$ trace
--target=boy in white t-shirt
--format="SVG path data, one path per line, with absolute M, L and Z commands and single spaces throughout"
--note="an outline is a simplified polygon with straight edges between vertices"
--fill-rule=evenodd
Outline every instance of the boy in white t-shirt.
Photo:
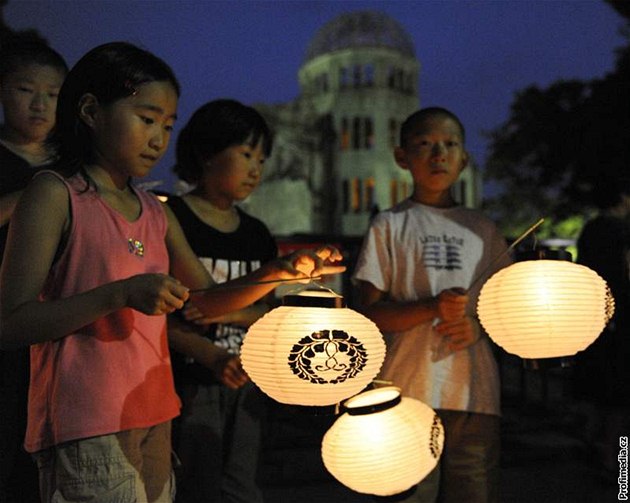
M 483 281 L 497 270 L 509 263 L 509 258 L 494 261 L 506 250 L 506 243 L 493 223 L 478 211 L 459 206 L 451 195 L 451 188 L 469 161 L 464 145 L 465 133 L 460 120 L 448 110 L 435 107 L 420 110 L 408 117 L 401 127 L 400 144 L 395 151 L 396 163 L 412 174 L 414 187 L 411 198 L 375 216 L 365 238 L 353 277 L 358 286 L 361 309 L 386 334 L 388 353 L 379 377 L 401 387 L 403 395 L 419 399 L 434 408 L 444 423 L 446 434 L 444 450 L 439 467 L 404 501 L 450 501 L 483 502 L 498 501 L 500 433 L 499 375 L 490 344 L 475 315 L 476 300 Z M 485 277 L 475 281 L 481 273 Z

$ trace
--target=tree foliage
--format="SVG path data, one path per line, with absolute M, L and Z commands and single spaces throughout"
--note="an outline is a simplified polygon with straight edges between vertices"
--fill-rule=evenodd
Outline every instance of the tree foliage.
M 624 32 L 629 42 L 618 51 L 614 70 L 602 78 L 586 82 L 578 81 L 558 81 L 544 89 L 533 85 L 517 93 L 507 122 L 490 133 L 490 153 L 486 166 L 486 178 L 499 182 L 504 189 L 501 194 L 487 202 L 486 207 L 502 225 L 504 232 L 514 234 L 526 228 L 540 217 L 550 217 L 557 221 L 578 214 L 584 214 L 590 207 L 592 189 L 607 179 L 623 176 L 627 177 L 630 172 L 630 39 L 629 23 Z

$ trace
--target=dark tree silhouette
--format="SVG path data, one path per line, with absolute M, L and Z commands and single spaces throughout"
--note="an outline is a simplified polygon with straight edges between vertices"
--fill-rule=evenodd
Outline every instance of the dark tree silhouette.
M 489 133 L 491 141 L 486 173 L 488 179 L 500 182 L 505 190 L 498 196 L 486 202 L 487 209 L 501 222 L 509 222 L 512 233 L 524 229 L 539 217 L 546 216 L 559 220 L 585 211 L 591 203 L 591 193 L 596 186 L 608 179 L 627 175 L 630 171 L 630 20 L 621 31 L 628 40 L 625 46 L 618 49 L 615 68 L 603 78 L 586 82 L 576 81 L 559 81 L 544 89 L 532 85 L 516 94 L 508 121 Z M 630 19 L 630 2 L 608 1 L 624 17 Z

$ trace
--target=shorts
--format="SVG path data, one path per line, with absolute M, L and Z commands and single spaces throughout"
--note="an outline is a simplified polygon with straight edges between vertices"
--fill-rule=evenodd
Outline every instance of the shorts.
M 175 486 L 171 457 L 171 422 L 169 421 L 152 427 L 128 430 L 112 434 L 71 441 L 48 448 L 33 454 L 39 468 L 40 491 L 44 502 L 59 503 L 75 501 L 90 501 L 108 503 L 156 502 L 169 503 L 174 500 Z

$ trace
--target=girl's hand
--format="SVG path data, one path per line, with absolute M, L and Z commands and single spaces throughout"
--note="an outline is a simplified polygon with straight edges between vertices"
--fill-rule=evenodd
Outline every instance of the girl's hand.
M 300 249 L 283 258 L 279 259 L 280 267 L 280 274 L 282 279 L 304 278 L 305 283 L 309 281 L 311 277 L 315 277 L 323 275 L 341 273 L 347 270 L 345 266 L 333 264 L 342 260 L 343 256 L 338 249 L 330 245 L 326 245 L 317 249 Z
M 125 305 L 148 315 L 154 315 L 169 314 L 182 307 L 189 296 L 188 289 L 175 279 L 167 275 L 161 274 L 140 274 L 129 278 L 123 281 L 124 287 Z

